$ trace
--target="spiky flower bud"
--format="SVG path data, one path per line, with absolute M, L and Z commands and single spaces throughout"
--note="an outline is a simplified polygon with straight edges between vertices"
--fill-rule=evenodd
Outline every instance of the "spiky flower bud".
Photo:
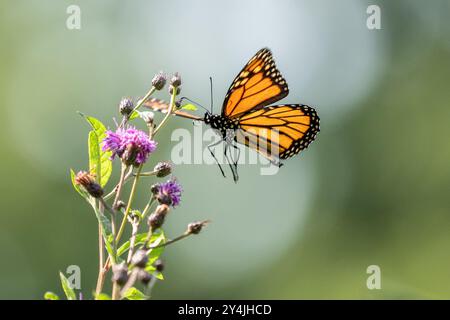
M 152 84 L 155 88 L 157 90 L 162 90 L 166 83 L 166 77 L 163 73 L 162 71 L 158 73 L 157 73 L 152 80 Z
M 145 285 L 146 285 L 150 282 L 152 278 L 151 274 L 144 270 L 145 269 L 140 269 L 137 274 L 137 279 Z
M 124 261 L 123 263 L 117 264 L 112 266 L 112 270 L 113 274 L 112 277 L 112 281 L 116 283 L 121 286 L 123 286 L 128 280 L 128 269 Z
M 172 172 L 172 164 L 169 162 L 158 162 L 154 168 L 155 173 L 156 171 L 156 176 L 159 177 L 164 177 L 168 175 Z
M 103 196 L 104 192 L 102 188 L 95 180 L 95 176 L 85 171 L 79 171 L 76 175 L 75 179 L 75 183 L 78 185 L 82 186 L 91 196 L 95 198 L 99 198 Z
M 125 116 L 129 116 L 133 110 L 134 109 L 134 105 L 133 100 L 129 97 L 125 97 L 124 99 L 123 97 L 119 104 L 119 110 L 121 114 Z
M 136 251 L 131 260 L 131 263 L 137 267 L 141 268 L 145 268 L 146 265 L 148 261 L 148 257 L 146 251 L 141 249 Z
M 172 77 L 170 81 L 170 85 L 174 87 L 178 87 L 181 86 L 181 77 L 177 71 Z
M 200 233 L 202 229 L 209 221 L 198 221 L 196 222 L 190 223 L 187 228 L 187 233 L 190 234 L 196 234 Z
M 165 218 L 168 213 L 170 209 L 169 206 L 168 206 L 164 204 L 160 204 L 156 209 L 149 217 L 147 222 L 149 227 L 153 230 L 155 230 L 159 228 L 164 224 Z

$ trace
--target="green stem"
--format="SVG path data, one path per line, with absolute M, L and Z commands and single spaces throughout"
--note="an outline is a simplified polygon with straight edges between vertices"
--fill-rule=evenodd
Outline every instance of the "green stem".
M 174 88 L 172 93 L 170 102 L 169 107 L 169 109 L 167 113 L 161 122 L 155 130 L 154 129 L 153 136 L 166 124 L 166 123 L 172 114 L 173 110 L 174 110 L 176 94 L 176 88 Z
M 126 225 L 127 219 L 131 209 L 132 203 L 134 199 L 136 191 L 137 184 L 139 180 L 140 176 L 140 173 L 143 167 L 142 163 L 138 168 L 136 175 L 134 179 L 130 195 L 124 215 L 123 219 L 116 237 L 116 243 L 119 243 L 119 241 L 124 231 Z

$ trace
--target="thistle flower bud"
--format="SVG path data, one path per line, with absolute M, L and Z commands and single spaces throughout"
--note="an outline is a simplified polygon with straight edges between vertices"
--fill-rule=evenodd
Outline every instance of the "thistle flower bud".
M 155 261 L 154 265 L 155 269 L 159 272 L 162 272 L 164 269 L 164 264 L 162 260 L 158 259 L 159 260 Z
M 128 280 L 128 269 L 125 263 L 123 262 L 119 264 L 117 264 L 112 266 L 112 270 L 113 274 L 112 277 L 112 281 L 116 283 L 121 286 L 123 286 Z
M 96 198 L 100 198 L 104 193 L 104 192 L 101 186 L 95 181 L 95 176 L 85 171 L 79 171 L 76 176 L 75 178 L 75 182 L 77 185 L 81 185 L 92 197 Z
M 152 80 L 152 84 L 155 88 L 157 90 L 162 90 L 166 83 L 166 77 L 163 73 L 162 71 L 158 73 L 157 73 Z
M 148 261 L 148 257 L 146 251 L 141 249 L 136 251 L 131 260 L 131 263 L 137 267 L 141 268 L 145 268 L 146 265 Z
M 144 270 L 145 269 L 140 269 L 137 274 L 137 279 L 145 285 L 146 285 L 150 282 L 152 278 L 151 274 Z
M 200 233 L 202 229 L 209 221 L 198 221 L 196 222 L 190 223 L 187 228 L 187 233 L 190 234 L 196 234 Z
M 119 104 L 119 110 L 121 114 L 125 116 L 129 116 L 133 110 L 134 108 L 134 104 L 132 99 L 128 97 L 125 97 L 124 99 L 123 97 Z
M 172 77 L 170 81 L 170 85 L 174 87 L 178 87 L 181 86 L 181 77 L 177 71 Z
M 156 171 L 156 176 L 159 177 L 164 177 L 168 175 L 172 172 L 172 164 L 169 162 L 158 162 L 154 168 L 155 173 Z
M 149 217 L 147 223 L 149 227 L 151 230 L 155 230 L 159 228 L 164 224 L 165 218 L 168 213 L 170 209 L 169 206 L 168 206 L 164 204 L 160 204 L 156 209 Z

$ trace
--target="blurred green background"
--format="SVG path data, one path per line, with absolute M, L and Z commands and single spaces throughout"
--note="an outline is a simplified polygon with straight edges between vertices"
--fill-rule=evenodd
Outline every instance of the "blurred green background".
M 277 64 L 290 86 L 290 94 L 283 102 L 315 105 L 321 118 L 321 134 L 307 151 L 288 161 L 276 176 L 261 176 L 257 165 L 240 166 L 240 182 L 235 186 L 231 178 L 223 179 L 215 165 L 181 165 L 174 172 L 185 189 L 181 206 L 172 212 L 166 224 L 169 237 L 177 236 L 190 221 L 207 218 L 214 221 L 202 234 L 175 245 L 164 253 L 166 280 L 155 285 L 154 298 L 340 299 L 407 298 L 450 298 L 450 52 L 450 1 L 290 1 L 199 1 L 23 1 L 2 1 L 0 5 L 1 132 L 0 298 L 41 299 L 46 289 L 61 293 L 57 271 L 74 264 L 82 269 L 82 291 L 87 298 L 94 289 L 97 271 L 97 225 L 92 211 L 72 189 L 68 168 L 81 169 L 87 167 L 87 126 L 75 112 L 79 110 L 99 118 L 112 127 L 120 97 L 144 95 L 156 71 L 180 72 L 183 78 L 182 94 L 209 106 L 209 76 L 213 76 L 216 113 L 235 74 L 260 47 L 271 47 Z M 193 131 L 192 122 L 175 118 L 160 136 L 159 150 L 153 161 L 170 159 L 172 130 L 181 126 Z M 382 291 L 366 289 L 366 267 L 379 264 L 382 275 Z M 73 3 L 81 7 L 81 30 L 66 29 L 67 7 Z M 378 4 L 381 9 L 381 30 L 369 30 L 366 26 L 368 4 Z M 138 203 L 146 202 L 146 181 L 142 182 Z M 167 99 L 167 92 L 158 95 Z

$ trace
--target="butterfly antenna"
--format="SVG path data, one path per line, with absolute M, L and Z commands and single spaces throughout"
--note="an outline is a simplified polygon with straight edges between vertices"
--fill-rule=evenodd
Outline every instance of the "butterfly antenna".
M 210 89 L 211 105 L 211 115 L 213 112 L 213 83 L 211 75 L 209 78 L 210 80 Z
M 180 101 L 180 105 L 181 104 L 183 100 L 187 100 L 189 102 L 194 104 L 199 107 L 200 107 L 206 111 L 209 112 L 209 110 L 197 102 L 190 99 L 186 97 L 182 97 L 179 101 Z

